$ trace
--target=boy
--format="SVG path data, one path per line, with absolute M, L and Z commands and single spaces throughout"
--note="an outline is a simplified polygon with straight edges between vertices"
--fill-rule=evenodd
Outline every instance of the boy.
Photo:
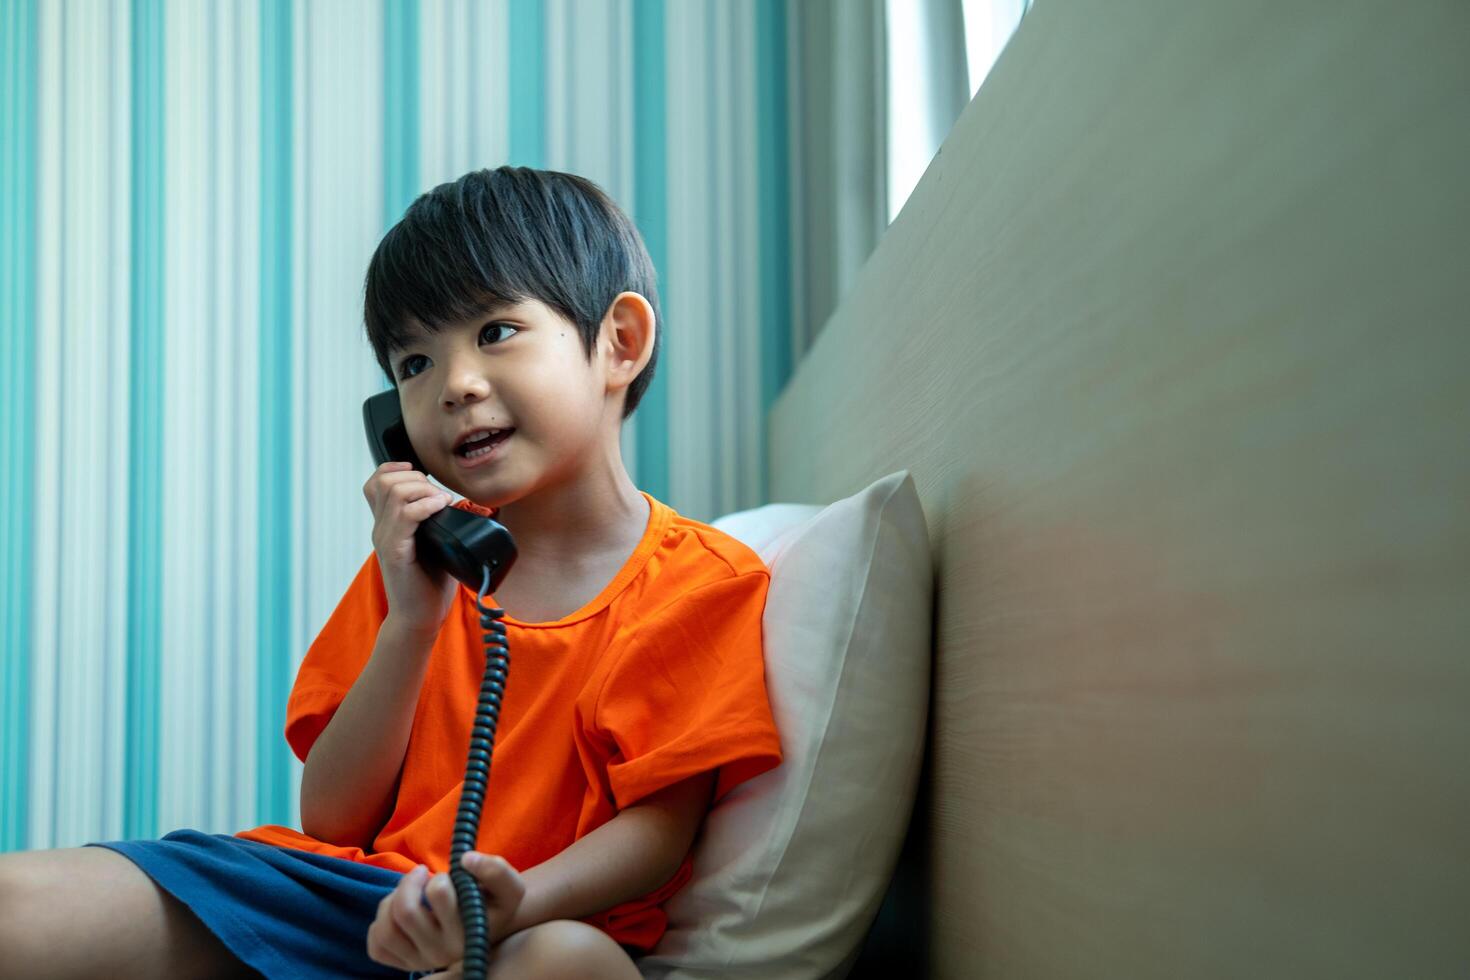
M 519 557 L 489 605 L 505 609 L 511 662 L 477 847 L 464 861 L 487 895 L 493 977 L 638 977 L 632 957 L 654 946 L 666 926 L 661 904 L 689 879 L 689 849 L 704 811 L 733 786 L 781 761 L 764 687 L 759 629 L 769 575 L 753 552 L 709 526 L 684 518 L 632 484 L 620 459 L 618 433 L 650 382 L 662 334 L 653 269 L 635 228 L 595 184 L 569 174 L 505 167 L 472 173 L 421 196 L 380 243 L 367 271 L 365 321 L 378 362 L 398 389 L 408 434 L 425 469 L 465 499 L 452 505 L 495 516 L 515 538 Z M 268 825 L 229 836 L 177 831 L 160 839 L 0 857 L 0 949 L 16 975 L 78 976 L 121 966 L 138 976 L 394 976 L 439 968 L 456 977 L 463 940 L 445 870 L 484 655 L 475 592 L 415 562 L 414 529 L 450 499 L 406 463 L 384 463 L 363 486 L 374 515 L 373 550 L 306 655 L 288 701 L 286 739 L 303 762 L 302 831 Z

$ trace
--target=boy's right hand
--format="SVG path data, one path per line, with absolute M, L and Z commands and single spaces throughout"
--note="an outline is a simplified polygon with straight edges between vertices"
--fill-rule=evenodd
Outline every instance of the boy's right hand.
M 459 581 L 446 572 L 432 571 L 417 561 L 415 532 L 422 521 L 450 504 L 450 496 L 430 483 L 426 475 L 402 461 L 389 461 L 379 466 L 364 485 L 364 493 L 373 511 L 375 522 L 372 538 L 380 567 L 389 604 L 389 617 L 402 628 L 428 636 L 437 633 L 448 613 Z
M 457 897 L 448 872 L 431 876 L 421 864 L 401 878 L 394 890 L 381 900 L 367 936 L 367 953 L 372 960 L 397 969 L 413 971 L 444 970 L 432 977 L 447 980 L 461 977 L 465 943 Z M 462 859 L 463 866 L 475 878 L 481 892 L 487 923 L 487 938 L 493 946 L 509 935 L 527 891 L 523 878 L 503 857 L 470 851 Z

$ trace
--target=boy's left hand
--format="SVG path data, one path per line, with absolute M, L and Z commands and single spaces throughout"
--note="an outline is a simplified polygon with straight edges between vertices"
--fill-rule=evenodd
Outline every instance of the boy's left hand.
M 381 901 L 367 937 L 367 950 L 371 959 L 399 970 L 422 971 L 450 967 L 448 976 L 457 976 L 465 947 L 457 898 L 448 872 L 431 876 L 422 864 L 402 878 L 393 891 Z M 492 944 L 503 939 L 524 895 L 525 887 L 520 875 L 503 858 L 468 852 L 463 859 L 464 867 L 476 878 L 484 898 L 489 937 Z

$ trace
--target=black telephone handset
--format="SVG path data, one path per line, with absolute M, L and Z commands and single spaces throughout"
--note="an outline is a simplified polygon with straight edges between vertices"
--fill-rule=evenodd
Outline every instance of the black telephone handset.
M 415 535 L 416 550 L 421 563 L 446 571 L 472 589 L 478 590 L 482 583 L 484 566 L 491 567 L 490 592 L 497 588 L 516 557 L 516 548 L 507 529 L 494 519 L 454 507 L 445 507 L 422 522 Z M 363 410 L 368 443 L 377 466 L 391 460 L 409 462 L 417 471 L 426 472 L 407 436 L 397 390 L 391 389 L 369 397 L 364 403 Z
M 463 974 L 466 980 L 485 980 L 490 942 L 483 896 L 475 879 L 462 865 L 462 855 L 475 847 L 485 791 L 489 779 L 495 731 L 508 672 L 509 654 L 502 609 L 486 606 L 483 598 L 497 587 L 516 558 L 516 550 L 508 529 L 493 519 L 448 506 L 421 522 L 415 536 L 416 553 L 422 564 L 443 569 L 476 591 L 485 646 L 486 662 L 472 730 L 464 782 L 452 835 L 449 871 L 459 905 L 465 939 Z M 390 460 L 410 462 L 416 470 L 427 472 L 413 449 L 404 424 L 396 388 L 368 397 L 363 408 L 368 443 L 378 466 Z

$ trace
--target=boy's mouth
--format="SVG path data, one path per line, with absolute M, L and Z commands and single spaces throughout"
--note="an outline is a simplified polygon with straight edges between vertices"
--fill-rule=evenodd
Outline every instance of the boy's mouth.
M 466 440 L 454 448 L 454 453 L 458 456 L 465 459 L 475 459 L 488 454 L 515 431 L 512 427 L 504 429 L 492 430 L 474 436 Z

